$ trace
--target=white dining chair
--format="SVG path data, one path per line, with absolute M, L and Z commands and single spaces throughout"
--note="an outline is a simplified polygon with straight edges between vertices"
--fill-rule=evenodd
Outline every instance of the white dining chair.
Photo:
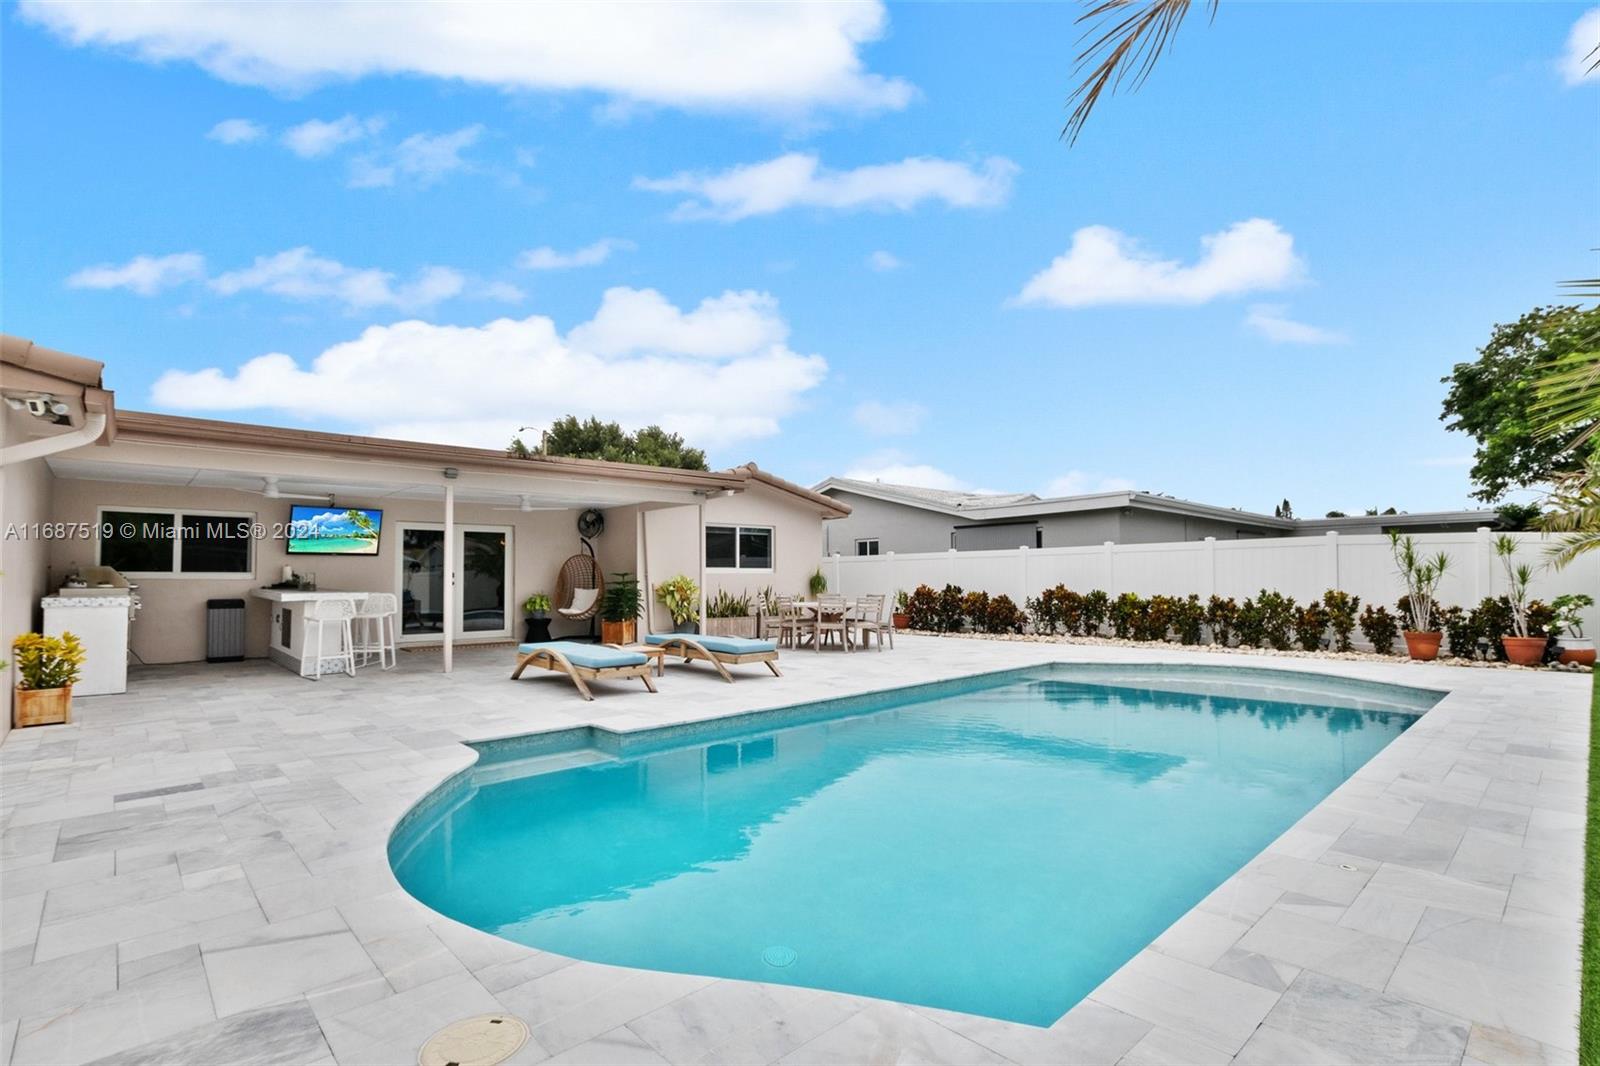
M 396 630 L 398 615 L 398 603 L 396 595 L 384 593 L 368 594 L 356 608 L 352 621 L 355 637 L 353 651 L 359 658 L 358 665 L 364 665 L 376 654 L 381 669 L 391 669 L 397 662 Z
M 315 627 L 315 654 L 312 677 L 321 680 L 325 658 L 325 633 L 330 626 L 334 627 L 334 637 L 340 641 L 338 654 L 326 657 L 340 663 L 343 671 L 353 677 L 355 673 L 354 643 L 351 621 L 355 614 L 355 606 L 349 598 L 332 598 L 310 601 L 305 612 L 304 648 L 310 649 L 312 645 L 311 627 Z

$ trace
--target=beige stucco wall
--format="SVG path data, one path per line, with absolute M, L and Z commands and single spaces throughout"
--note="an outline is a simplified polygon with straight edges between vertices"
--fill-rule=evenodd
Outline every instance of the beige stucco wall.
M 0 648 L 0 659 L 11 661 L 10 646 L 17 635 L 34 630 L 39 623 L 37 602 L 46 589 L 46 566 L 49 553 L 49 543 L 36 537 L 30 526 L 51 516 L 52 475 L 43 459 L 7 465 L 0 480 L 0 572 Z M 14 680 L 9 668 L 0 676 L 5 686 L 5 712 L 0 725 L 0 740 L 10 731 Z
M 384 524 L 379 556 L 369 557 L 288 555 L 281 539 L 256 543 L 253 574 L 233 578 L 137 577 L 144 608 L 132 631 L 131 645 L 140 662 L 165 663 L 201 660 L 205 654 L 205 601 L 212 598 L 244 597 L 247 605 L 246 655 L 264 657 L 269 641 L 271 604 L 248 596 L 251 589 L 276 581 L 283 564 L 316 574 L 319 588 L 395 592 L 401 522 L 442 522 L 442 502 L 350 498 L 339 505 L 383 508 Z M 706 591 L 755 592 L 768 585 L 785 592 L 802 592 L 817 561 L 815 549 L 821 537 L 820 512 L 787 493 L 755 482 L 746 492 L 707 501 L 708 524 L 761 524 L 774 528 L 774 566 L 771 571 L 707 572 Z M 67 523 L 97 523 L 100 509 L 179 508 L 245 514 L 268 526 L 287 521 L 292 502 L 232 490 L 116 483 L 51 477 L 40 463 L 43 484 L 54 489 L 31 504 L 44 517 Z M 700 555 L 697 507 L 685 506 L 652 509 L 622 505 L 605 509 L 606 531 L 594 543 L 603 572 L 641 571 L 639 514 L 647 514 L 648 579 L 653 583 L 677 573 L 697 574 Z M 559 563 L 580 550 L 575 511 L 519 512 L 463 503 L 456 508 L 456 523 L 511 527 L 514 583 L 507 597 L 520 639 L 521 600 L 534 591 L 553 593 Z M 71 570 L 97 561 L 93 541 L 52 541 L 47 551 L 17 561 L 15 573 L 38 575 L 17 598 L 7 594 L 7 617 L 26 614 L 46 588 L 55 588 Z M 670 620 L 647 590 L 652 630 L 671 629 Z M 585 632 L 588 625 L 555 621 L 551 624 L 555 636 Z
M 144 608 L 132 631 L 132 649 L 144 663 L 171 663 L 205 658 L 205 601 L 211 598 L 244 597 L 247 604 L 246 654 L 255 657 L 266 655 L 272 605 L 248 595 L 251 589 L 276 581 L 285 562 L 299 572 L 315 572 L 319 588 L 395 592 L 401 522 L 442 522 L 442 501 L 340 499 L 340 505 L 382 508 L 385 522 L 377 557 L 288 555 L 283 540 L 257 541 L 252 575 L 221 579 L 176 577 L 138 578 Z M 99 508 L 185 508 L 249 514 L 268 526 L 287 521 L 293 500 L 268 500 L 258 495 L 230 490 L 99 482 L 57 478 L 51 517 L 66 522 L 96 522 Z M 512 528 L 513 584 L 506 597 L 520 638 L 521 600 L 534 591 L 553 593 L 559 563 L 579 550 L 574 511 L 523 512 L 465 504 L 456 507 L 456 523 Z M 75 566 L 95 563 L 93 542 L 56 542 L 48 557 L 53 585 Z M 583 631 L 583 626 L 554 622 L 554 633 Z

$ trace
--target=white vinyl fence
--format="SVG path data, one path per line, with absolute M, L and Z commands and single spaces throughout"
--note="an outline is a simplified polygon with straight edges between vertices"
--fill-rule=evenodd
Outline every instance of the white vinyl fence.
M 1392 607 L 1405 590 L 1394 565 L 1388 536 L 1327 534 L 1323 536 L 1124 545 L 1112 543 L 1087 547 L 919 553 L 826 557 L 821 564 L 831 590 L 848 596 L 913 590 L 922 583 L 939 589 L 948 583 L 994 595 L 1007 594 L 1022 608 L 1025 599 L 1059 583 L 1081 593 L 1098 588 L 1113 596 L 1129 591 L 1143 595 L 1252 597 L 1265 588 L 1308 602 L 1332 587 L 1360 597 L 1362 602 Z M 1471 608 L 1485 597 L 1503 594 L 1507 585 L 1501 560 L 1494 554 L 1495 533 L 1482 529 L 1469 533 L 1431 533 L 1414 535 L 1420 550 L 1429 556 L 1442 550 L 1450 556 L 1450 566 L 1439 590 L 1440 603 Z M 1547 602 L 1559 594 L 1583 592 L 1600 599 L 1600 553 L 1590 553 L 1559 571 L 1545 564 L 1552 539 L 1538 533 L 1518 533 L 1518 560 L 1536 568 L 1530 596 Z M 1600 612 L 1591 607 L 1585 618 L 1587 636 L 1600 636 Z

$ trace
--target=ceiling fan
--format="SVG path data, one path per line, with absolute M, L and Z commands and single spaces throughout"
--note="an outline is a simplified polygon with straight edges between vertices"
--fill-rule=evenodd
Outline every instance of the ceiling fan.
M 561 511 L 570 509 L 564 506 L 539 506 L 535 505 L 533 496 L 526 494 L 521 494 L 519 505 L 514 507 L 508 506 L 503 506 L 491 508 L 497 511 L 516 511 L 524 513 L 547 511 Z
M 319 494 L 298 494 L 282 492 L 279 487 L 279 478 L 275 476 L 263 476 L 264 486 L 260 493 L 264 497 L 270 499 L 311 500 L 322 502 L 331 508 L 335 502 L 333 493 Z

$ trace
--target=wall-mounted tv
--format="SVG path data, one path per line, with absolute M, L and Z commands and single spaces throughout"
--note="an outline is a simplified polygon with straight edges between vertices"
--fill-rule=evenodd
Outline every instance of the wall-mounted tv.
M 379 510 L 355 508 L 340 508 L 294 505 L 291 509 L 287 550 L 289 554 L 328 554 L 369 556 L 378 555 L 383 511 Z

